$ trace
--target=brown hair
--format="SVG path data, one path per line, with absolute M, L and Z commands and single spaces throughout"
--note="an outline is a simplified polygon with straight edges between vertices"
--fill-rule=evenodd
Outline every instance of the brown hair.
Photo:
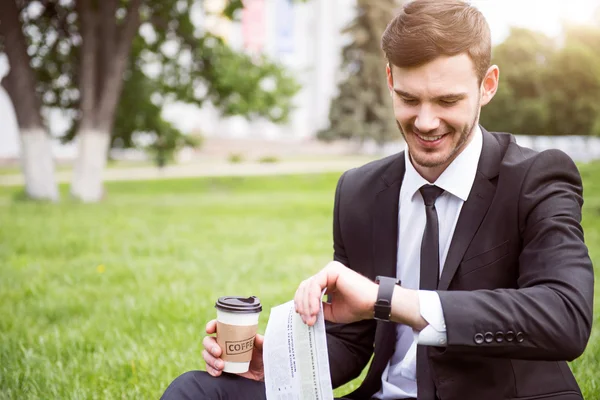
M 409 68 L 423 65 L 440 56 L 453 56 L 466 52 L 473 62 L 480 84 L 483 79 L 490 65 L 491 55 L 491 36 L 489 27 L 486 20 L 479 10 L 462 0 L 414 0 L 405 4 L 402 10 L 388 25 L 382 36 L 381 45 L 389 63 L 402 68 Z

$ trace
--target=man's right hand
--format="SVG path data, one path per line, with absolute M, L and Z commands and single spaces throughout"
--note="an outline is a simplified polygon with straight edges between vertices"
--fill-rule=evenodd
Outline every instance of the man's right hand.
M 220 376 L 224 367 L 224 361 L 220 358 L 222 351 L 214 336 L 206 336 L 203 340 L 204 349 L 202 353 L 206 365 L 206 369 L 209 374 L 215 377 Z M 264 380 L 263 350 L 264 336 L 257 334 L 255 338 L 252 359 L 250 363 L 248 371 L 239 375 L 245 378 L 260 381 Z M 216 333 L 217 320 L 210 320 L 206 326 L 206 333 L 211 335 Z

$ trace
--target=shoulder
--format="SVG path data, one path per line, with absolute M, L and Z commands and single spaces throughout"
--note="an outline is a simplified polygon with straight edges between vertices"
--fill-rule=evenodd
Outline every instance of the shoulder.
M 489 132 L 502 150 L 502 158 L 500 171 L 500 175 L 513 173 L 523 175 L 527 175 L 531 173 L 546 172 L 554 172 L 563 171 L 578 174 L 577 168 L 574 162 L 567 154 L 560 150 L 556 149 L 548 149 L 540 152 L 524 146 L 519 145 L 512 134 L 501 132 Z
M 347 171 L 341 176 L 339 186 L 343 185 L 346 188 L 362 191 L 367 189 L 376 187 L 382 182 L 386 181 L 389 183 L 402 178 L 404 171 L 404 151 L 387 157 L 370 162 L 362 166 Z
M 573 160 L 563 151 L 556 149 L 549 149 L 539 152 L 517 144 L 513 135 L 492 133 L 493 136 L 502 140 L 505 145 L 505 150 L 503 154 L 498 177 L 499 181 L 504 184 L 503 188 L 508 188 L 519 196 L 521 207 L 530 210 L 542 203 L 549 201 L 553 210 L 564 209 L 566 207 L 558 207 L 557 204 L 568 203 L 575 213 L 581 206 L 583 202 L 583 187 L 581 177 L 577 167 Z

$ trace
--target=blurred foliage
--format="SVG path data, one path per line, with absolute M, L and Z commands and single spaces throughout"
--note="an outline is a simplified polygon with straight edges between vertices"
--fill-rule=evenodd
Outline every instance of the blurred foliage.
M 299 90 L 299 86 L 290 74 L 279 64 L 263 57 L 255 57 L 233 50 L 221 39 L 194 25 L 191 19 L 192 9 L 202 5 L 202 0 L 142 0 L 140 7 L 141 27 L 133 41 L 115 118 L 112 143 L 126 147 L 135 145 L 134 132 L 153 133 L 156 138 L 169 146 L 184 142 L 177 128 L 163 119 L 161 113 L 165 103 L 181 102 L 201 106 L 204 101 L 210 101 L 225 115 L 243 115 L 249 118 L 265 117 L 274 122 L 285 122 L 292 108 L 292 97 Z M 45 107 L 61 109 L 70 121 L 70 128 L 64 137 L 65 141 L 71 140 L 77 131 L 77 126 L 81 117 L 79 83 L 81 52 L 80 17 L 74 0 L 15 0 L 20 5 L 24 32 L 28 40 L 29 52 L 38 81 L 37 89 Z M 224 12 L 231 17 L 242 7 L 241 1 L 230 0 Z M 115 18 L 120 22 L 130 1 L 120 0 Z M 93 2 L 94 12 L 97 17 L 100 12 L 98 2 Z
M 343 73 L 348 76 L 339 84 L 339 94 L 331 103 L 329 116 L 330 127 L 319 132 L 317 137 L 322 140 L 349 139 L 361 141 L 372 139 L 380 146 L 393 139 L 399 137 L 400 133 L 395 123 L 384 67 L 385 58 L 380 46 L 380 39 L 390 19 L 400 3 L 396 0 L 384 0 L 375 2 L 366 0 L 357 0 L 357 16 L 341 33 L 350 35 L 352 41 L 343 48 Z
M 279 162 L 279 158 L 275 156 L 271 156 L 267 155 L 268 156 L 263 156 L 258 159 L 258 162 L 261 163 L 266 164 L 275 163 Z
M 527 135 L 600 135 L 600 55 L 597 50 L 600 46 L 600 28 L 592 26 L 565 26 L 562 37 L 557 42 L 540 33 L 522 28 L 513 28 L 505 41 L 495 47 L 492 62 L 500 67 L 500 83 L 498 91 L 492 102 L 483 108 L 480 122 L 489 129 Z
M 242 154 L 238 153 L 230 153 L 228 157 L 228 162 L 231 163 L 235 164 L 240 163 L 244 161 L 244 158 Z

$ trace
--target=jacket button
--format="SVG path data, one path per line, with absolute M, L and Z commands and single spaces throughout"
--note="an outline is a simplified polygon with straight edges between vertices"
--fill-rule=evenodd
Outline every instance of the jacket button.
M 486 343 L 491 343 L 493 341 L 494 337 L 493 333 L 491 332 L 486 332 L 484 338 Z
M 522 343 L 524 340 L 524 334 L 522 332 L 518 332 L 516 336 L 516 339 L 518 343 Z
M 478 333 L 474 335 L 474 340 L 476 344 L 482 344 L 484 341 L 484 335 L 480 333 Z
M 512 342 L 514 340 L 515 336 L 514 332 L 512 331 L 507 331 L 505 337 L 508 342 Z
M 498 331 L 497 333 L 496 331 L 495 338 L 496 342 L 500 343 L 503 342 L 504 338 L 504 333 L 502 331 Z

